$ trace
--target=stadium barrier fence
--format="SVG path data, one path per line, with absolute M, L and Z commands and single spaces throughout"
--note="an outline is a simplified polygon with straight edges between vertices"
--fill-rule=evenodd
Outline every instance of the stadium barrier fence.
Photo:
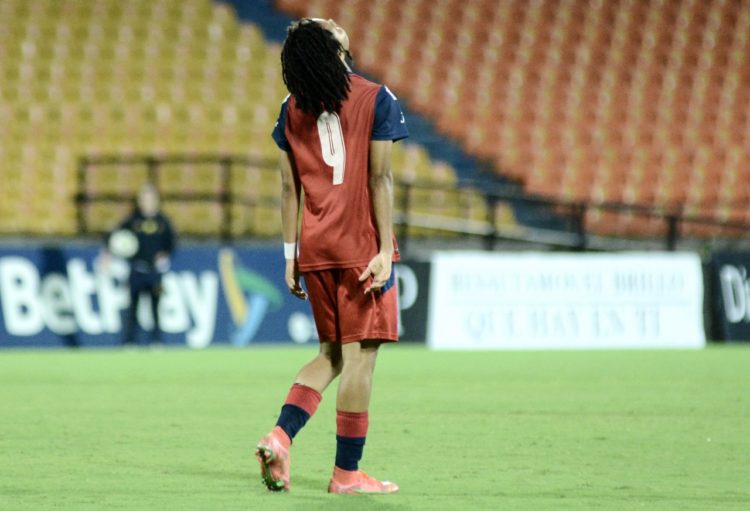
M 420 180 L 395 180 L 396 211 L 394 217 L 402 248 L 406 248 L 414 232 L 455 235 L 483 240 L 484 249 L 493 250 L 501 241 L 524 243 L 575 250 L 604 250 L 642 248 L 654 248 L 653 240 L 596 235 L 587 230 L 586 219 L 589 212 L 613 213 L 657 221 L 664 225 L 663 248 L 671 252 L 677 248 L 685 225 L 720 228 L 736 238 L 750 231 L 750 224 L 723 220 L 716 216 L 685 214 L 682 205 L 660 206 L 614 202 L 572 201 L 525 193 L 519 186 L 495 183 L 462 181 L 457 185 L 426 182 Z M 193 236 L 218 237 L 227 242 L 259 234 L 246 219 L 237 219 L 234 213 L 237 206 L 247 209 L 251 217 L 263 209 L 278 211 L 279 200 L 277 195 L 249 194 L 244 190 L 237 190 L 233 174 L 243 170 L 261 173 L 260 180 L 266 176 L 276 179 L 277 161 L 226 154 L 160 154 L 132 154 L 128 155 L 89 155 L 79 159 L 76 196 L 77 228 L 81 235 L 97 234 L 112 226 L 92 225 L 87 206 L 98 203 L 129 203 L 133 198 L 133 190 L 98 191 L 93 177 L 99 167 L 145 168 L 145 176 L 158 186 L 163 168 L 168 165 L 182 165 L 186 168 L 199 165 L 215 165 L 219 170 L 219 188 L 212 191 L 190 192 L 160 189 L 164 203 L 191 203 L 200 202 L 219 205 L 222 213 L 213 233 L 182 231 Z M 459 205 L 459 215 L 424 213 L 424 204 L 415 204 L 415 195 L 420 192 L 440 192 L 451 199 L 446 202 Z M 531 212 L 527 223 L 500 221 L 500 204 L 506 204 L 519 211 Z M 485 218 L 471 218 L 470 205 L 479 201 L 485 205 Z

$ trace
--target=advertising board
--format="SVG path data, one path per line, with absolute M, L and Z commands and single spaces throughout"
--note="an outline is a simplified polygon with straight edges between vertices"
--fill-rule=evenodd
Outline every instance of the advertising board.
M 705 343 L 702 308 L 703 290 L 701 262 L 696 254 L 682 253 L 565 254 L 546 253 L 439 252 L 433 256 L 427 343 L 434 349 L 640 348 L 701 348 Z
M 159 317 L 165 343 L 201 348 L 214 344 L 245 346 L 255 343 L 317 343 L 317 333 L 308 302 L 301 301 L 289 295 L 284 283 L 284 260 L 279 248 L 241 246 L 230 248 L 205 245 L 181 245 L 172 260 L 171 270 L 163 276 L 163 292 L 159 305 Z M 96 245 L 33 247 L 9 246 L 0 247 L 0 347 L 112 346 L 120 343 L 125 312 L 129 304 L 127 263 L 119 259 L 103 259 Z M 402 309 L 400 330 L 407 340 L 424 341 L 429 267 L 427 263 L 407 262 L 395 266 Z M 144 296 L 139 302 L 137 339 L 142 343 L 146 341 L 153 322 L 149 296 Z

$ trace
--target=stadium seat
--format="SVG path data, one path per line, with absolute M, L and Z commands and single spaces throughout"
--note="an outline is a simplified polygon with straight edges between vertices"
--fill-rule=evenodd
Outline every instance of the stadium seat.
M 228 4 L 209 0 L 104 0 L 93 2 L 73 0 L 5 0 L 0 3 L 1 19 L 10 20 L 0 34 L 0 175 L 4 176 L 1 233 L 74 234 L 77 230 L 75 200 L 78 158 L 82 156 L 148 154 L 230 154 L 274 161 L 279 153 L 269 134 L 286 91 L 280 77 L 279 44 L 266 42 L 258 26 L 240 23 Z M 276 170 L 233 168 L 233 186 L 237 197 L 255 195 L 265 201 L 261 206 L 234 205 L 240 224 L 233 226 L 237 234 L 278 236 L 280 227 L 276 204 L 280 184 Z M 168 164 L 161 169 L 158 184 L 164 192 L 215 193 L 220 189 L 220 177 L 214 165 Z M 423 150 L 399 144 L 394 147 L 395 177 L 445 183 L 455 183 L 455 172 L 441 162 L 432 163 Z M 132 194 L 148 177 L 145 166 L 97 165 L 88 168 L 88 193 Z M 221 231 L 223 221 L 214 204 L 167 203 L 174 211 L 178 231 L 204 235 Z M 98 203 L 87 206 L 88 227 L 94 231 L 110 229 L 129 204 Z M 352 23 L 361 18 L 360 11 L 377 18 L 388 14 L 372 3 L 358 0 L 347 12 Z M 420 11 L 408 6 L 403 13 L 415 20 Z M 336 2 L 318 2 L 314 6 L 324 12 Z M 449 204 L 440 214 L 454 214 L 458 208 Z
M 730 193 L 732 169 L 727 160 L 710 155 L 737 151 L 745 157 L 750 153 L 750 5 L 734 0 L 633 1 L 611 2 L 576 0 L 566 2 L 511 0 L 502 3 L 491 0 L 420 2 L 385 0 L 365 9 L 361 2 L 278 0 L 277 5 L 298 17 L 318 12 L 352 21 L 357 31 L 366 22 L 368 44 L 354 50 L 360 64 L 377 76 L 385 78 L 445 134 L 461 142 L 468 153 L 493 160 L 498 173 L 526 184 L 527 191 L 564 199 L 635 202 L 666 208 L 679 205 L 709 216 Z M 611 221 L 609 212 L 591 225 L 595 232 L 662 233 L 661 224 L 641 216 L 625 214 L 622 222 Z M 369 39 L 386 38 L 388 51 L 372 53 Z M 416 75 L 399 72 L 405 58 L 414 64 Z M 390 24 L 374 24 L 367 21 L 375 13 L 389 18 Z M 705 169 L 696 174 L 695 160 L 708 153 Z M 697 192 L 692 184 L 719 183 L 719 187 Z M 414 31 L 422 35 L 417 45 L 405 35 Z M 695 233 L 714 233 L 716 229 L 695 229 Z M 550 154 L 556 154 L 558 164 L 550 164 Z M 750 202 L 739 207 L 750 212 Z

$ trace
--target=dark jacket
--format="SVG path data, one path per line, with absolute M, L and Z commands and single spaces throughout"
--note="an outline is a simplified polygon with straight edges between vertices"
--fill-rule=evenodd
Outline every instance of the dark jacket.
M 137 208 L 133 213 L 123 220 L 115 230 L 127 229 L 134 233 L 138 240 L 138 251 L 128 259 L 133 269 L 146 273 L 156 271 L 155 261 L 157 253 L 166 253 L 169 257 L 175 249 L 176 237 L 173 227 L 167 217 L 159 211 L 156 216 L 149 218 L 144 216 Z

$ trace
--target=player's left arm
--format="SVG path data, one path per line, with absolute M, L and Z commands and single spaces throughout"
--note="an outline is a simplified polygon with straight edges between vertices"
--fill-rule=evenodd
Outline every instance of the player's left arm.
M 279 116 L 272 133 L 272 137 L 280 149 L 279 158 L 279 167 L 281 175 L 281 203 L 282 233 L 284 245 L 284 254 L 286 262 L 285 281 L 290 292 L 295 296 L 301 299 L 306 299 L 307 295 L 300 285 L 300 277 L 297 259 L 298 223 L 301 200 L 301 183 L 295 168 L 291 148 L 285 132 L 288 102 L 291 96 L 287 95 L 281 106 Z
M 371 259 L 365 271 L 360 275 L 359 280 L 364 281 L 372 275 L 372 281 L 365 291 L 367 293 L 380 290 L 386 283 L 391 275 L 394 249 L 393 240 L 393 179 L 391 169 L 391 155 L 393 140 L 371 140 L 370 145 L 370 165 L 369 188 L 380 242 L 379 253 Z

